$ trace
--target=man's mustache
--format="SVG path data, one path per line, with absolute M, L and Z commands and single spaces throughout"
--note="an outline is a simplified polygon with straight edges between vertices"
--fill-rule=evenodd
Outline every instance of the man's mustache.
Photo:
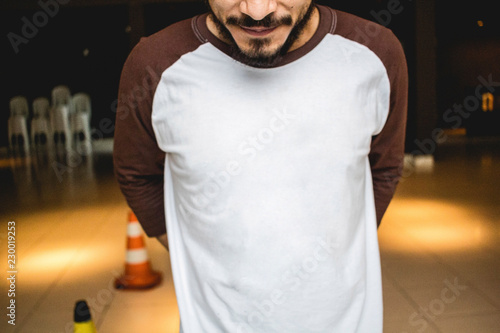
M 276 18 L 272 12 L 261 20 L 255 20 L 248 15 L 244 14 L 240 17 L 233 16 L 229 16 L 226 20 L 226 25 L 233 25 L 247 27 L 263 27 L 268 28 L 275 27 L 281 25 L 291 26 L 293 23 L 292 17 L 288 15 L 280 18 Z

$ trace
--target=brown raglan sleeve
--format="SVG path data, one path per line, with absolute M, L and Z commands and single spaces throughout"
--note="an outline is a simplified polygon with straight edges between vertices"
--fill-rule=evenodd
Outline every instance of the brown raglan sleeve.
M 116 118 L 113 158 L 115 174 L 122 192 L 128 204 L 139 220 L 145 232 L 149 237 L 158 236 L 166 233 L 163 186 L 165 153 L 159 149 L 153 130 L 151 118 L 153 97 L 161 75 L 148 54 L 150 50 L 141 42 L 133 50 L 124 64 L 120 80 Z
M 377 220 L 379 226 L 383 216 L 394 194 L 397 185 L 401 177 L 403 168 L 408 96 L 408 77 L 406 60 L 404 52 L 400 43 L 392 32 L 388 32 L 382 41 L 379 55 L 385 66 L 389 77 L 391 91 L 390 94 L 390 106 L 388 117 L 382 131 L 372 139 L 371 150 L 369 154 L 369 158 L 372 174 Z

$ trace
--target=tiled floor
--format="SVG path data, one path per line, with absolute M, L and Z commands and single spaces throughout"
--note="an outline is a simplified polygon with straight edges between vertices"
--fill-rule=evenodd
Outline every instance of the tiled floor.
M 118 291 L 113 288 L 114 279 L 123 272 L 125 253 L 127 207 L 113 178 L 108 143 L 97 143 L 93 158 L 83 158 L 74 153 L 68 161 L 42 162 L 36 158 L 0 158 L 0 238 L 2 243 L 0 256 L 1 288 L 0 332 L 57 333 L 72 332 L 74 303 L 80 299 L 86 299 L 92 310 L 93 319 L 99 333 L 178 332 L 179 321 L 167 252 L 153 239 L 146 239 L 148 253 L 153 269 L 163 272 L 163 284 L 149 291 Z M 385 312 L 385 332 L 408 332 L 492 333 L 500 330 L 500 140 L 458 138 L 438 147 L 433 168 L 409 165 L 379 232 L 382 259 Z M 16 316 L 15 327 L 7 323 L 8 288 L 7 279 L 7 221 L 16 221 L 16 282 L 15 286 Z

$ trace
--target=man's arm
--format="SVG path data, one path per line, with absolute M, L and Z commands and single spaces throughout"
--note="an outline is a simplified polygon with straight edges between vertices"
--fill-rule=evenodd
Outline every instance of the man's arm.
M 166 233 L 156 237 L 161 244 L 165 247 L 168 252 L 169 250 L 167 234 Z
M 378 135 L 373 138 L 369 158 L 371 167 L 377 218 L 377 224 L 380 225 L 383 216 L 394 194 L 397 185 L 402 174 L 404 157 L 405 137 L 407 113 L 408 85 L 408 78 L 406 60 L 403 50 L 395 37 L 391 44 L 395 47 L 388 47 L 384 55 L 383 60 L 388 73 L 391 87 L 389 115 L 383 129 Z
M 155 90 L 159 80 L 159 76 L 151 65 L 147 65 L 147 53 L 139 44 L 132 52 L 125 63 L 120 80 L 113 153 L 115 174 L 119 184 L 128 204 L 137 217 L 148 237 L 166 235 L 163 186 L 165 153 L 158 148 L 151 121 L 152 103 Z

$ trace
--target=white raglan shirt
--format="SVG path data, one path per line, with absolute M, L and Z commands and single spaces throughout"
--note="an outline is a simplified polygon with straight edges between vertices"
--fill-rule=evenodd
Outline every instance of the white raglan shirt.
M 278 68 L 258 69 L 236 62 L 207 42 L 182 58 L 164 72 L 154 97 L 152 120 L 159 147 L 167 153 L 165 186 L 167 226 L 174 276 L 181 317 L 194 319 L 182 323 L 184 332 L 351 332 L 365 325 L 379 327 L 382 313 L 375 216 L 368 159 L 371 137 L 380 131 L 387 115 L 390 88 L 385 68 L 379 59 L 368 49 L 339 36 L 327 35 L 317 47 L 299 60 Z
M 391 86 L 386 66 L 371 49 L 354 40 L 329 32 L 310 51 L 296 59 L 273 68 L 254 68 L 236 61 L 211 42 L 203 42 L 177 58 L 161 72 L 152 94 L 151 121 L 156 143 L 165 156 L 164 171 L 164 207 L 173 276 L 181 320 L 181 332 L 190 333 L 222 332 L 239 333 L 382 332 L 382 294 L 375 205 L 369 157 L 371 141 L 384 128 L 390 107 Z

